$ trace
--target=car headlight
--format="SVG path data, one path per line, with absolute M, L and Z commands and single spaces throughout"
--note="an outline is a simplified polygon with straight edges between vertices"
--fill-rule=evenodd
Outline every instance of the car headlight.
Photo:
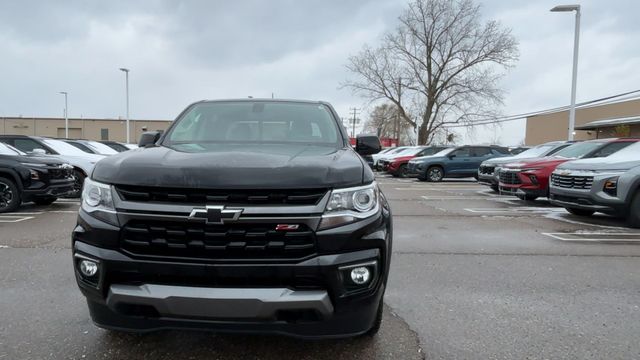
M 103 184 L 86 177 L 85 179 L 82 193 L 81 206 L 84 211 L 99 219 L 114 225 L 118 225 L 117 216 L 113 201 L 111 185 Z
M 324 229 L 349 223 L 375 215 L 379 209 L 379 191 L 376 181 L 368 185 L 357 187 L 340 189 L 336 189 L 332 191 L 319 227 L 320 229 Z
M 614 177 L 605 181 L 604 185 L 603 186 L 603 192 L 611 196 L 617 196 L 617 185 L 619 177 Z

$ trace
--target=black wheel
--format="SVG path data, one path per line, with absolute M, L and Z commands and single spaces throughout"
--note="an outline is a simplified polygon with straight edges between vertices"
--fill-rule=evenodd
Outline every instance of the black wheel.
M 0 213 L 13 211 L 17 209 L 21 203 L 21 195 L 19 190 L 15 183 L 11 180 L 7 178 L 0 177 Z
M 498 193 L 499 191 L 499 186 L 497 185 L 491 185 L 491 190 L 494 192 Z
M 535 201 L 538 197 L 539 196 L 531 195 L 523 194 L 525 195 L 519 194 L 517 196 L 520 200 L 527 201 Z
M 640 228 L 640 192 L 636 192 L 636 193 L 631 202 L 628 213 L 627 218 L 628 226 L 636 228 Z
M 376 316 L 376 317 L 372 326 L 365 334 L 366 336 L 370 336 L 371 337 L 376 335 L 379 331 L 382 323 L 384 304 L 382 300 L 383 299 L 381 299 Z
M 426 173 L 426 177 L 427 181 L 434 182 L 440 182 L 443 180 L 444 176 L 444 170 L 439 166 L 433 166 L 429 168 L 428 168 Z
M 572 208 L 566 207 L 568 208 L 565 208 L 568 212 L 574 215 L 587 217 L 592 215 L 596 212 L 591 210 L 587 210 L 576 208 Z
M 81 171 L 77 169 L 74 169 L 73 173 L 74 179 L 73 190 L 69 193 L 68 197 L 74 198 L 78 198 L 81 197 L 83 185 L 84 184 L 85 174 Z
M 407 177 L 408 173 L 406 164 L 403 164 L 402 166 L 401 164 L 397 171 L 393 174 L 394 177 L 405 178 Z
M 56 201 L 58 199 L 55 197 L 40 197 L 42 198 L 37 198 L 33 199 L 33 202 L 37 205 L 49 205 Z

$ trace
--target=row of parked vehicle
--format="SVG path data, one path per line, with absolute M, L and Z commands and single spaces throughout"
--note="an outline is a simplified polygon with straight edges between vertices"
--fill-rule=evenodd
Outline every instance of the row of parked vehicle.
M 60 197 L 80 197 L 84 180 L 91 172 L 96 162 L 107 156 L 132 149 L 138 146 L 110 141 L 94 141 L 78 139 L 60 139 L 35 136 L 13 135 L 0 135 L 0 213 L 16 210 L 24 202 L 33 202 L 40 205 L 51 204 Z
M 449 177 L 474 177 L 482 184 L 489 186 L 493 191 L 515 196 L 526 201 L 533 201 L 540 197 L 547 197 L 552 204 L 566 208 L 570 213 L 581 216 L 590 216 L 597 212 L 625 218 L 631 226 L 640 228 L 640 138 L 614 138 L 575 142 L 550 142 L 526 150 L 514 155 L 507 148 L 496 146 L 467 146 L 444 148 L 436 146 L 422 147 L 409 147 L 389 149 L 373 156 L 373 167 L 399 177 L 415 176 L 420 180 L 437 182 Z

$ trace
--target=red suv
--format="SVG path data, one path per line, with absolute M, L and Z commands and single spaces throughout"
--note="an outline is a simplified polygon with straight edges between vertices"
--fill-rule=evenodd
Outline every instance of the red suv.
M 395 177 L 405 177 L 408 175 L 407 166 L 408 162 L 413 159 L 419 157 L 430 156 L 435 154 L 447 148 L 447 146 L 430 146 L 426 147 L 415 147 L 412 152 L 411 150 L 405 152 L 400 156 L 395 157 L 388 160 L 384 169 L 390 174 Z
M 631 144 L 639 141 L 640 139 L 630 138 L 614 138 L 612 139 L 604 139 L 579 142 L 559 151 L 552 156 L 540 158 L 529 159 L 504 165 L 499 171 L 499 188 L 501 193 L 514 195 L 523 200 L 534 200 L 539 197 L 548 197 L 549 189 L 549 178 L 551 173 L 555 170 L 557 166 L 565 162 L 576 159 L 589 158 L 606 157 Z

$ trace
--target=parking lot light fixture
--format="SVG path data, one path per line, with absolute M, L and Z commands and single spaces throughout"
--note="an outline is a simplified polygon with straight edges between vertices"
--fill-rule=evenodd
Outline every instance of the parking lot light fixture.
M 571 103 L 569 117 L 568 140 L 570 141 L 574 140 L 575 116 L 576 87 L 577 81 L 578 51 L 579 53 L 579 42 L 581 7 L 577 5 L 557 5 L 549 11 L 556 12 L 569 12 L 574 11 L 576 12 L 575 25 L 574 42 L 573 59 L 572 78 L 571 99 Z

